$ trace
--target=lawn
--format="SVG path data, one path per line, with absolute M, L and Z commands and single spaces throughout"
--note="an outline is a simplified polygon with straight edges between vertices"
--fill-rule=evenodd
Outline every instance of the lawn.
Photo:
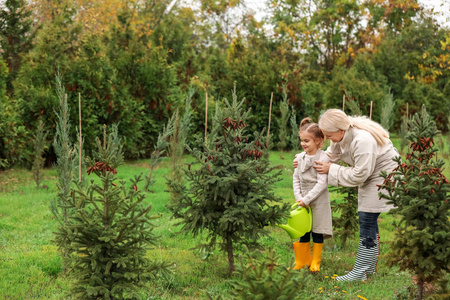
M 31 172 L 22 168 L 0 172 L 0 299 L 66 299 L 71 283 L 62 270 L 62 262 L 58 249 L 51 243 L 57 223 L 49 209 L 49 202 L 56 194 L 56 169 L 45 169 L 45 189 L 36 189 Z M 170 173 L 170 162 L 165 160 L 154 173 L 155 182 L 147 196 L 147 201 L 152 204 L 152 214 L 162 214 L 154 223 L 158 226 L 154 232 L 161 237 L 158 242 L 147 254 L 151 259 L 160 259 L 171 262 L 173 274 L 148 283 L 148 289 L 142 290 L 142 299 L 208 299 L 207 293 L 215 298 L 219 296 L 229 300 L 232 288 L 231 280 L 238 280 L 237 274 L 229 278 L 226 254 L 217 250 L 207 253 L 199 249 L 192 249 L 205 238 L 200 236 L 194 238 L 190 234 L 180 233 L 170 213 L 165 206 L 170 197 L 166 191 L 165 175 Z M 384 256 L 388 249 L 389 241 L 393 239 L 393 216 L 383 213 L 379 220 L 382 253 L 378 267 L 378 273 L 365 282 L 338 283 L 333 280 L 335 274 L 340 275 L 352 268 L 356 254 L 356 236 L 343 247 L 337 237 L 325 241 L 322 259 L 321 272 L 307 277 L 308 282 L 298 299 L 407 299 L 408 291 L 414 284 L 410 273 L 400 272 L 396 266 L 388 266 Z M 291 266 L 294 259 L 291 239 L 282 229 L 275 227 L 268 227 L 269 235 L 260 239 L 264 249 L 274 249 L 281 258 L 280 264 Z M 287 202 L 293 202 L 292 185 L 292 152 L 283 153 L 284 159 L 280 159 L 280 151 L 270 153 L 270 162 L 282 170 L 281 180 L 276 184 L 276 193 Z M 148 173 L 148 160 L 131 161 L 118 168 L 118 176 L 126 180 L 141 172 Z M 331 193 L 332 199 L 339 198 L 338 194 Z M 448 167 L 444 173 L 450 178 Z M 190 159 L 187 155 L 185 161 Z

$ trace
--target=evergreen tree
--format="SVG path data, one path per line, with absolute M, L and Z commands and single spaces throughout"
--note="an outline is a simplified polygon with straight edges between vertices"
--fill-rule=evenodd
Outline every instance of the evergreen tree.
M 388 92 L 384 94 L 384 100 L 382 104 L 381 115 L 381 119 L 380 123 L 383 127 L 385 129 L 389 131 L 393 123 L 394 119 L 394 115 L 395 101 L 390 89 L 389 90 Z
M 170 147 L 172 162 L 172 173 L 171 175 L 173 180 L 182 180 L 183 175 L 181 170 L 182 158 L 184 153 L 187 140 L 189 132 L 192 115 L 192 110 L 191 105 L 193 96 L 195 91 L 191 88 L 188 92 L 185 102 L 185 110 L 183 116 L 181 116 L 178 109 L 176 109 L 175 113 L 173 129 L 173 133 L 170 140 Z
M 380 193 L 380 195 L 388 199 L 396 206 L 392 213 L 399 215 L 400 219 L 396 226 L 396 236 L 391 245 L 390 257 L 393 263 L 398 263 L 401 270 L 409 270 L 417 277 L 417 299 L 422 299 L 424 290 L 424 283 L 434 281 L 445 275 L 450 269 L 450 200 L 449 196 L 450 188 L 448 179 L 442 174 L 443 160 L 433 158 L 438 150 L 434 146 L 434 138 L 439 132 L 434 122 L 423 107 L 421 114 L 415 114 L 410 123 L 411 130 L 406 136 L 411 142 L 410 148 L 403 163 L 400 157 L 394 158 L 398 165 L 392 173 L 383 172 L 384 183 L 379 187 L 386 190 L 388 194 Z
M 9 68 L 8 91 L 11 92 L 12 88 L 11 82 L 16 76 L 20 67 L 21 60 L 21 56 L 29 50 L 32 46 L 31 42 L 34 37 L 34 33 L 32 31 L 32 20 L 31 16 L 32 12 L 27 6 L 27 2 L 24 0 L 6 0 L 4 3 L 4 7 L 0 11 L 0 47 L 3 59 L 5 60 Z
M 292 129 L 291 136 L 291 141 L 293 150 L 296 151 L 300 150 L 301 144 L 300 146 L 299 131 L 299 125 L 297 122 L 297 118 L 295 108 L 294 106 L 291 106 L 291 110 L 292 110 L 290 119 L 291 131 Z
M 168 121 L 166 126 L 164 126 L 162 132 L 158 136 L 157 142 L 151 155 L 150 160 L 150 171 L 149 175 L 145 177 L 145 185 L 144 190 L 148 190 L 149 187 L 152 183 L 152 179 L 153 171 L 162 160 L 162 157 L 169 145 L 169 140 L 172 135 L 174 131 L 175 119 L 177 114 L 173 114 L 171 118 Z
M 58 180 L 57 185 L 58 191 L 57 198 L 51 200 L 50 207 L 55 217 L 61 221 L 66 222 L 69 211 L 64 204 L 67 200 L 69 196 L 72 184 L 74 164 L 74 151 L 70 137 L 70 112 L 67 100 L 67 96 L 64 88 L 62 84 L 62 78 L 59 73 L 56 77 L 56 90 L 59 101 L 59 111 L 55 112 L 57 117 L 56 128 L 56 132 L 53 144 L 54 150 L 57 157 L 57 164 Z
M 34 152 L 35 156 L 32 168 L 34 178 L 37 188 L 39 188 L 43 178 L 42 170 L 44 165 L 44 159 L 42 155 L 45 149 L 45 145 L 46 141 L 47 133 L 44 132 L 44 124 L 41 117 L 39 120 L 37 131 L 35 136 L 34 145 Z
M 185 172 L 187 185 L 174 180 L 168 180 L 169 191 L 176 197 L 167 205 L 186 232 L 192 232 L 195 236 L 203 232 L 208 234 L 209 246 L 214 246 L 217 241 L 228 256 L 230 274 L 235 270 L 234 259 L 234 252 L 237 245 L 244 244 L 256 246 L 260 236 L 267 234 L 263 227 L 267 224 L 280 224 L 286 216 L 289 210 L 289 204 L 279 205 L 281 199 L 274 194 L 272 185 L 279 180 L 280 172 L 273 173 L 273 168 L 263 154 L 267 151 L 267 144 L 263 145 L 265 137 L 263 133 L 255 132 L 253 141 L 247 131 L 247 121 L 250 111 L 242 112 L 242 106 L 244 101 L 238 102 L 235 90 L 232 102 L 224 100 L 225 107 L 221 109 L 217 108 L 213 123 L 213 129 L 203 150 L 187 148 L 200 166 L 191 167 L 190 164 Z M 203 144 L 201 139 L 198 144 Z
M 292 268 L 288 268 L 280 264 L 280 256 L 273 250 L 268 250 L 265 257 L 260 258 L 258 253 L 251 253 L 246 249 L 246 259 L 240 257 L 239 265 L 236 272 L 240 275 L 240 280 L 234 280 L 232 283 L 235 288 L 233 292 L 234 299 L 298 299 L 301 290 L 304 289 L 310 275 L 303 270 L 297 271 Z
M 335 218 L 333 216 L 333 229 L 335 232 L 335 236 L 340 238 L 343 245 L 345 245 L 347 240 L 355 235 L 359 227 L 358 218 L 358 187 L 346 187 L 340 186 L 329 191 L 337 192 L 342 195 L 344 195 L 344 199 L 339 201 L 332 201 L 332 206 L 333 212 L 338 212 L 339 216 Z
M 145 203 L 145 194 L 137 188 L 142 176 L 134 176 L 129 187 L 124 180 L 117 184 L 117 167 L 123 163 L 123 154 L 117 126 L 113 126 L 111 132 L 107 135 L 105 125 L 103 142 L 97 139 L 98 151 L 92 158 L 87 158 L 88 174 L 95 176 L 99 180 L 92 180 L 87 184 L 77 183 L 64 205 L 74 211 L 65 223 L 61 222 L 55 237 L 56 242 L 59 247 L 67 249 L 66 264 L 70 269 L 70 273 L 75 282 L 72 288 L 72 295 L 79 299 L 141 299 L 139 291 L 148 281 L 156 276 L 157 271 L 167 271 L 167 264 L 163 262 L 151 261 L 146 258 L 146 252 L 150 244 L 154 243 L 156 238 L 153 232 L 154 225 L 149 221 L 153 218 L 149 215 L 152 206 Z
M 279 119 L 278 120 L 280 130 L 279 133 L 279 140 L 280 158 L 284 159 L 283 158 L 283 150 L 286 148 L 287 144 L 287 138 L 288 133 L 287 129 L 287 125 L 289 117 L 289 107 L 287 93 L 287 88 L 285 85 L 283 88 L 283 98 L 281 102 L 280 103 L 280 111 L 281 115 Z

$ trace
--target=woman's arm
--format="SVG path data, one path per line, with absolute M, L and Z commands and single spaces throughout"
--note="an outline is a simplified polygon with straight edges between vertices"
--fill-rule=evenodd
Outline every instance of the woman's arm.
M 303 197 L 303 204 L 308 205 L 318 197 L 324 190 L 328 188 L 328 178 L 327 174 L 319 174 L 318 172 L 317 177 L 317 182 L 313 188 Z M 322 154 L 320 158 L 322 163 L 328 163 L 329 159 L 325 153 L 322 153 Z
M 342 186 L 353 187 L 358 186 L 365 182 L 369 176 L 374 172 L 377 155 L 377 145 L 375 139 L 369 134 L 370 136 L 365 135 L 364 139 L 357 139 L 351 143 L 350 151 L 353 153 L 354 161 L 354 166 L 348 167 L 332 164 L 329 166 L 328 179 L 328 184 L 335 186 Z

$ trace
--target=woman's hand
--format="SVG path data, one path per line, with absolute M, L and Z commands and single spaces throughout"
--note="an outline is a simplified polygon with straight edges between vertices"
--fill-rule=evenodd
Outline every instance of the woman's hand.
M 328 162 L 315 161 L 316 165 L 313 166 L 317 171 L 320 174 L 327 174 L 329 173 L 329 169 L 332 163 Z
M 298 160 L 296 159 L 298 154 L 295 154 L 295 156 L 293 162 L 293 167 L 296 168 L 298 167 Z

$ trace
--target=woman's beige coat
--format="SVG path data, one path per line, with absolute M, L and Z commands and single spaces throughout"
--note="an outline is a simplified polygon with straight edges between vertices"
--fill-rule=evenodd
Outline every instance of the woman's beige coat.
M 325 239 L 332 237 L 332 217 L 329 197 L 329 193 L 327 187 L 327 174 L 318 174 L 316 170 L 312 167 L 315 163 L 313 162 L 317 160 L 327 162 L 328 160 L 327 154 L 322 150 L 318 150 L 315 156 L 307 156 L 305 152 L 300 153 L 297 157 L 298 162 L 298 166 L 295 170 L 293 177 L 293 185 L 294 195 L 297 200 L 301 199 L 305 204 L 310 206 L 313 218 L 312 232 L 323 234 Z
M 328 184 L 336 186 L 358 187 L 358 210 L 362 212 L 377 213 L 389 211 L 393 206 L 386 204 L 387 200 L 379 197 L 378 185 L 382 184 L 384 179 L 380 176 L 381 171 L 391 172 L 398 164 L 391 159 L 399 155 L 397 151 L 390 140 L 382 146 L 378 145 L 373 136 L 367 131 L 351 127 L 345 133 L 343 139 L 338 143 L 331 143 L 326 152 L 331 162 L 333 163 L 330 167 L 328 175 Z M 349 165 L 348 167 L 336 164 L 340 159 Z

